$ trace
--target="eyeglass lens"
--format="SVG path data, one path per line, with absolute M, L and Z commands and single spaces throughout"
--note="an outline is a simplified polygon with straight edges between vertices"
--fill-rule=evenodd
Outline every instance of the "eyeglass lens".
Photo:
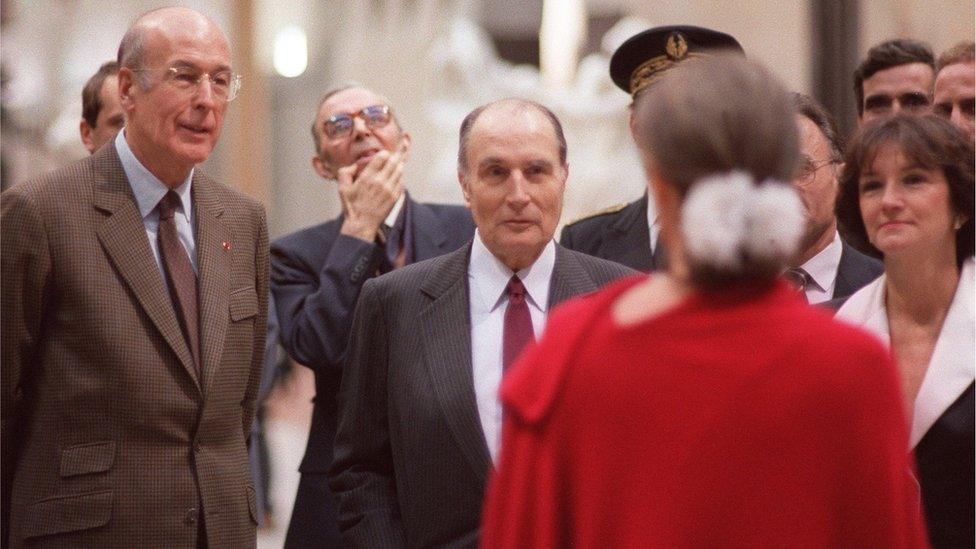
M 390 119 L 388 106 L 382 105 L 374 105 L 363 108 L 359 113 L 346 114 L 344 113 L 334 115 L 327 120 L 325 124 L 325 130 L 327 135 L 331 138 L 341 137 L 350 133 L 354 125 L 354 119 L 358 117 L 362 118 L 367 127 L 373 129 L 383 127 L 388 123 Z

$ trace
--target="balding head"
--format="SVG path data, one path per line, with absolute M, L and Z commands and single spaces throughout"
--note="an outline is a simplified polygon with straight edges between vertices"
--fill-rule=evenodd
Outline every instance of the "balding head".
M 206 160 L 218 139 L 227 104 L 236 88 L 237 81 L 230 63 L 230 49 L 226 38 L 214 22 L 198 12 L 185 8 L 164 8 L 149 12 L 140 17 L 126 33 L 119 48 L 119 95 L 126 117 L 125 137 L 128 144 L 139 161 L 166 185 L 174 188 L 182 184 L 194 166 Z
M 477 120 L 487 111 L 499 110 L 510 115 L 521 113 L 527 110 L 535 110 L 544 115 L 551 123 L 558 148 L 558 156 L 561 164 L 565 166 L 567 157 L 567 145 L 562 126 L 557 117 L 546 107 L 536 102 L 518 98 L 509 98 L 492 102 L 477 108 L 470 112 L 462 122 L 459 135 L 458 166 L 459 171 L 467 169 L 468 138 L 471 130 Z
M 148 44 L 153 39 L 173 40 L 182 37 L 195 37 L 213 41 L 216 46 L 226 49 L 228 58 L 230 54 L 229 45 L 226 37 L 216 24 L 206 16 L 194 10 L 183 7 L 165 7 L 146 12 L 137 19 L 124 35 L 117 52 L 117 62 L 119 66 L 131 69 L 140 69 L 146 67 L 152 61 L 146 57 L 148 52 L 157 48 L 159 44 Z

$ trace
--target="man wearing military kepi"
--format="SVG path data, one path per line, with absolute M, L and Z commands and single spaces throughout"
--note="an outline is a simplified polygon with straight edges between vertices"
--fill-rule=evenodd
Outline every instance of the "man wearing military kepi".
M 661 269 L 665 266 L 665 250 L 657 243 L 659 230 L 656 221 L 656 211 L 646 192 L 640 199 L 592 213 L 566 225 L 562 231 L 560 243 L 567 248 L 617 262 L 644 272 Z M 614 83 L 634 99 L 641 93 L 651 93 L 652 84 L 666 75 L 669 70 L 685 60 L 714 54 L 718 52 L 745 54 L 741 46 L 731 35 L 701 27 L 678 25 L 652 28 L 630 38 L 615 51 L 610 61 L 610 76 Z M 634 127 L 632 105 L 630 127 Z

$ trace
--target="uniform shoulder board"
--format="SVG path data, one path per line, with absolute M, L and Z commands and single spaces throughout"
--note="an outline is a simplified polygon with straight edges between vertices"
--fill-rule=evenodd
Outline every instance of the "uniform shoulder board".
M 625 208 L 628 204 L 626 203 L 620 203 L 598 210 L 580 216 L 567 223 L 566 225 L 572 225 L 581 221 L 595 217 L 619 212 Z

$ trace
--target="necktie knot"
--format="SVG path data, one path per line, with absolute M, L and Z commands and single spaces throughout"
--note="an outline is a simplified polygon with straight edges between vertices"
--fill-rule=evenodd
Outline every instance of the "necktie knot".
M 809 274 L 802 268 L 795 267 L 793 268 L 789 268 L 784 274 L 784 276 L 790 284 L 793 289 L 798 292 L 804 292 L 808 283 L 810 282 L 811 278 Z
M 170 190 L 163 197 L 158 204 L 158 207 L 161 221 L 174 217 L 175 212 L 182 204 L 179 195 L 174 191 Z
M 516 274 L 509 281 L 507 287 L 507 292 L 510 299 L 519 302 L 524 301 L 525 295 L 525 288 L 523 283 Z

